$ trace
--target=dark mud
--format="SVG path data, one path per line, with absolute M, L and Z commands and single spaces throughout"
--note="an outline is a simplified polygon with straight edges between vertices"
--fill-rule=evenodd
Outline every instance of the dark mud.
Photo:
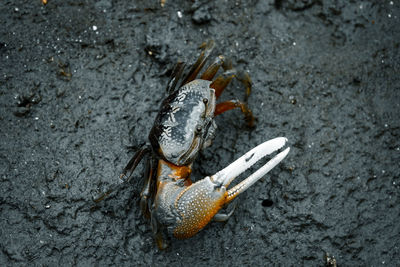
M 400 52 L 400 1 L 330 1 L 326 0 L 288 1 L 167 1 L 163 9 L 157 1 L 50 1 L 45 7 L 38 1 L 6 1 L 0 1 L 0 100 L 1 242 L 0 265 L 44 265 L 48 266 L 125 265 L 213 265 L 236 266 L 240 265 L 323 266 L 325 253 L 335 256 L 339 266 L 400 266 L 400 119 Z M 197 178 L 213 173 L 264 140 L 279 136 L 288 136 L 293 150 L 282 164 L 240 197 L 234 216 L 227 223 L 212 223 L 192 239 L 174 242 L 168 250 L 159 252 L 154 243 L 149 225 L 141 216 L 137 205 L 142 165 L 137 172 L 137 182 L 117 192 L 93 209 L 92 197 L 118 182 L 118 175 L 137 147 L 145 141 L 164 94 L 169 72 L 178 59 L 193 61 L 198 54 L 198 45 L 209 38 L 217 41 L 217 52 L 231 57 L 237 67 L 249 71 L 255 85 L 248 102 L 258 119 L 257 126 L 252 132 L 246 128 L 239 111 L 234 111 L 217 118 L 219 129 L 214 145 L 202 154 L 195 164 Z M 223 98 L 242 98 L 245 92 L 234 82 Z

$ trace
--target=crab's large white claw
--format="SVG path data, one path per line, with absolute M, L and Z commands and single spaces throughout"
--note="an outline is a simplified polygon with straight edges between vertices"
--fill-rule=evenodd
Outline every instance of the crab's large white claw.
M 283 137 L 279 137 L 265 142 L 259 145 L 248 152 L 228 166 L 211 177 L 211 179 L 214 183 L 219 184 L 227 188 L 231 182 L 239 175 L 251 167 L 262 158 L 275 152 L 283 148 L 286 144 L 288 140 Z M 288 147 L 279 153 L 255 172 L 247 178 L 232 188 L 228 190 L 227 203 L 238 195 L 243 192 L 266 174 L 285 158 L 290 151 L 290 147 Z
M 267 173 L 286 157 L 290 148 L 285 149 L 274 157 L 250 176 L 229 190 L 227 188 L 234 179 L 264 157 L 283 148 L 287 142 L 286 138 L 280 137 L 268 141 L 261 144 L 251 150 L 221 171 L 210 177 L 206 177 L 187 187 L 180 192 L 175 200 L 173 205 L 175 214 L 179 214 L 179 219 L 173 229 L 174 236 L 178 238 L 187 238 L 192 236 L 202 229 L 218 212 L 222 207 L 248 188 Z

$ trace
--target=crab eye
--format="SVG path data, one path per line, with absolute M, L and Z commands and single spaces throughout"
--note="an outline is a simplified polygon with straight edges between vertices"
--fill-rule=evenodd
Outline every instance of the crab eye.
M 201 125 L 197 125 L 196 128 L 196 133 L 201 133 L 202 129 L 202 126 Z
M 203 102 L 206 106 L 209 100 L 206 98 L 203 98 Z

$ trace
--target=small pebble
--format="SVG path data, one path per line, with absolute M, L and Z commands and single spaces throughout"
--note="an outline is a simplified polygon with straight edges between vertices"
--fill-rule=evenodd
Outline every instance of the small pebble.
M 193 22 L 197 24 L 204 24 L 210 22 L 212 17 L 209 11 L 209 7 L 204 6 L 199 8 L 198 8 L 194 13 L 192 17 Z

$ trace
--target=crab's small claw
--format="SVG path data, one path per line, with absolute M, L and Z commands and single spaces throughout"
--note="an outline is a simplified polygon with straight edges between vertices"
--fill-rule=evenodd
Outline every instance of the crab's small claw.
M 280 152 L 264 165 L 255 172 L 232 188 L 227 189 L 230 183 L 239 175 L 244 172 L 264 157 L 280 150 L 286 145 L 288 139 L 280 137 L 265 142 L 254 148 L 225 168 L 214 175 L 205 178 L 195 183 L 181 191 L 174 202 L 175 210 L 179 216 L 178 220 L 173 231 L 175 237 L 180 238 L 187 238 L 192 236 L 202 229 L 218 212 L 223 206 L 231 201 L 261 178 L 283 160 L 290 151 L 289 147 Z

